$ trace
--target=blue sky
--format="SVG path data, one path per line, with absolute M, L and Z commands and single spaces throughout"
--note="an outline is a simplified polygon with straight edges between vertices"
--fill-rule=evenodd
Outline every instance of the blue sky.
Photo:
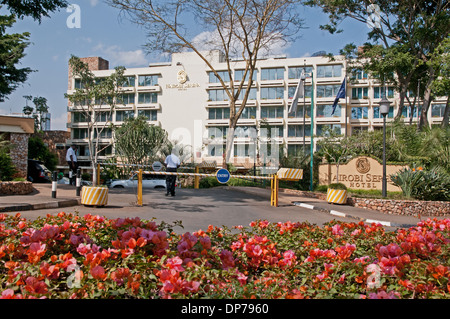
M 152 62 L 159 62 L 154 58 L 150 57 L 143 51 L 142 46 L 145 42 L 145 33 L 137 26 L 128 21 L 119 18 L 119 11 L 105 4 L 100 0 L 74 0 L 69 2 L 80 6 L 81 22 L 80 28 L 68 28 L 66 21 L 72 13 L 64 9 L 42 20 L 41 24 L 30 19 L 19 20 L 9 32 L 31 32 L 30 45 L 25 51 L 27 55 L 21 61 L 21 66 L 30 68 L 37 71 L 30 75 L 28 81 L 11 94 L 5 102 L 0 103 L 0 114 L 21 113 L 25 103 L 24 95 L 41 96 L 47 98 L 51 115 L 51 130 L 66 130 L 67 114 L 67 101 L 64 97 L 68 82 L 68 60 L 72 54 L 81 57 L 100 56 L 110 62 L 110 68 L 120 65 L 130 68 L 145 66 Z M 305 20 L 305 28 L 301 33 L 301 38 L 284 49 L 282 53 L 290 57 L 298 57 L 309 56 L 315 52 L 323 50 L 330 53 L 338 54 L 340 49 L 346 44 L 350 43 L 361 44 L 366 41 L 368 29 L 363 24 L 351 21 L 345 21 L 341 26 L 344 30 L 342 34 L 332 35 L 319 29 L 319 25 L 325 23 L 329 19 L 319 9 L 301 8 L 302 16 Z

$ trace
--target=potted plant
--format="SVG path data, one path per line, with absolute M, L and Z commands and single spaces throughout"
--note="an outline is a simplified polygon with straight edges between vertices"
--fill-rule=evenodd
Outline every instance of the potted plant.
M 327 191 L 327 202 L 335 204 L 346 204 L 347 200 L 347 188 L 344 184 L 340 183 L 329 184 Z

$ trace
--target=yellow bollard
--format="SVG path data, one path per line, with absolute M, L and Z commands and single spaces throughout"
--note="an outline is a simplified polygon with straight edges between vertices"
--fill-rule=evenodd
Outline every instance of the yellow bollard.
M 279 207 L 278 206 L 278 177 L 276 173 L 275 175 L 274 173 L 273 178 L 271 181 L 271 206 Z
M 195 176 L 194 179 L 194 189 L 199 189 L 199 180 L 200 180 L 199 176 Z M 195 169 L 195 173 L 197 174 L 199 173 L 199 169 L 198 165 Z
M 143 206 L 143 196 L 142 185 L 142 181 L 143 169 L 139 169 L 138 178 L 138 187 L 137 204 L 139 206 Z

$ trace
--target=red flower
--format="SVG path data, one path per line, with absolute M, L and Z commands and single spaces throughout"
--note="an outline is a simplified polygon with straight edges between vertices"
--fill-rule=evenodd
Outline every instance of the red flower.
M 105 272 L 105 270 L 102 266 L 98 265 L 94 267 L 93 267 L 90 272 L 94 279 L 102 280 L 102 281 L 106 279 L 107 275 Z

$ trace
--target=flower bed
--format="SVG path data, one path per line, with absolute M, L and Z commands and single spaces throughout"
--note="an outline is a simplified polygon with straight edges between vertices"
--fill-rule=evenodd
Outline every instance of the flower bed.
M 107 219 L 103 217 L 88 215 L 82 216 L 61 213 L 32 221 L 16 216 L 0 214 L 0 298 L 136 298 L 450 298 L 450 268 L 448 264 L 450 241 L 450 219 L 421 221 L 416 227 L 386 233 L 380 224 L 344 223 L 333 221 L 321 227 L 305 223 L 270 223 L 266 221 L 254 221 L 247 227 L 237 226 L 233 229 L 214 227 L 180 235 L 173 232 L 174 225 L 132 218 Z

